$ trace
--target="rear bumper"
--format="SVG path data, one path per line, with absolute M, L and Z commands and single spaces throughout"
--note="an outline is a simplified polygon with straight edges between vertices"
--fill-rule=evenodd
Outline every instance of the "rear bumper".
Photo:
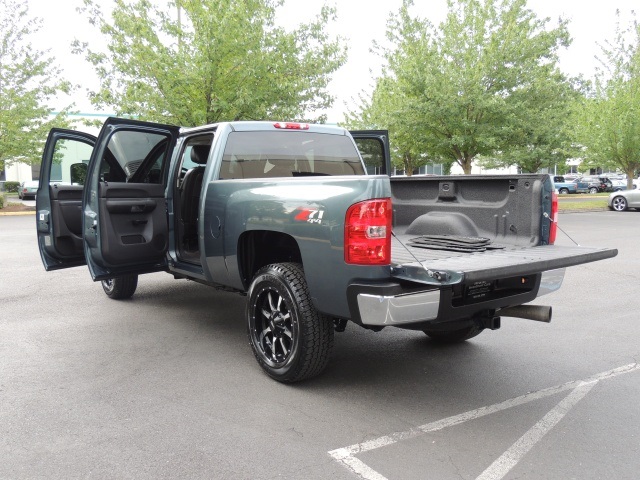
M 473 317 L 483 312 L 526 303 L 539 296 L 554 292 L 560 288 L 564 277 L 565 268 L 547 271 L 536 276 L 531 289 L 525 292 L 514 293 L 465 304 L 455 299 L 455 293 L 452 287 L 416 290 L 392 283 L 381 285 L 352 285 L 348 291 L 352 320 L 363 325 L 376 327 L 389 326 L 403 326 L 452 321 Z

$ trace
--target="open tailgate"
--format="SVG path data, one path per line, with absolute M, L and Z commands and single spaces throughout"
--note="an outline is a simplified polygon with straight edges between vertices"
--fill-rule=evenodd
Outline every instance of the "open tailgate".
M 583 264 L 617 256 L 617 249 L 573 246 L 546 245 L 531 247 L 517 247 L 501 250 L 456 254 L 452 252 L 440 252 L 435 255 L 431 251 L 428 260 L 404 251 L 402 255 L 392 255 L 396 264 L 392 266 L 392 277 L 433 285 L 449 285 L 465 282 L 487 281 L 510 277 L 531 275 L 545 271 Z M 396 261 L 405 259 L 400 264 Z

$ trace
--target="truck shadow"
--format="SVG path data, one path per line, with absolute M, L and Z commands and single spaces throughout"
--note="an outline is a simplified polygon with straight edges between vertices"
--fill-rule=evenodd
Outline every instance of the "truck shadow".
M 516 388 L 519 381 L 502 373 L 509 366 L 504 354 L 494 342 L 496 333 L 488 331 L 469 341 L 452 345 L 441 345 L 431 340 L 421 332 L 387 328 L 380 332 L 368 331 L 350 323 L 344 333 L 336 333 L 334 350 L 326 369 L 319 377 L 291 385 L 281 385 L 262 373 L 256 363 L 248 344 L 244 319 L 246 298 L 237 294 L 220 291 L 194 283 L 169 281 L 142 286 L 131 301 L 131 305 L 145 310 L 151 307 L 160 313 L 161 322 L 178 327 L 179 335 L 196 337 L 197 349 L 212 357 L 206 361 L 216 364 L 234 359 L 235 374 L 252 378 L 255 388 L 268 386 L 273 390 L 297 391 L 299 395 L 330 396 L 335 400 L 348 402 L 359 396 L 366 397 L 371 404 L 392 402 L 401 397 L 407 403 L 433 402 L 436 397 L 441 402 L 460 397 L 472 399 L 474 392 L 487 392 L 499 382 L 513 383 Z

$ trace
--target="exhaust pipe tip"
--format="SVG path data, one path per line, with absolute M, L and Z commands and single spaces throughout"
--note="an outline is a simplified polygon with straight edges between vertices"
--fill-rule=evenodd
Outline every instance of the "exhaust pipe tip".
M 500 316 L 513 317 L 527 319 L 541 322 L 550 323 L 552 316 L 552 306 L 526 305 L 518 305 L 520 306 L 507 307 L 502 309 L 497 312 Z

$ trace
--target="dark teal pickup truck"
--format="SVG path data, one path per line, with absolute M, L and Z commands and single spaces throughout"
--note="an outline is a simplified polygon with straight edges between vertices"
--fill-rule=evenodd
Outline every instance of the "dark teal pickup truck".
M 555 246 L 557 199 L 548 175 L 390 177 L 389 149 L 386 131 L 349 132 L 339 127 L 279 122 L 233 122 L 187 128 L 112 118 L 107 120 L 97 138 L 80 132 L 52 129 L 44 150 L 37 201 L 37 232 L 42 261 L 48 271 L 87 264 L 91 275 L 112 299 L 132 297 L 140 274 L 159 271 L 247 296 L 246 321 L 249 342 L 259 364 L 271 377 L 283 382 L 294 382 L 319 374 L 328 362 L 336 331 L 343 331 L 349 321 L 374 331 L 391 326 L 422 331 L 438 342 L 464 341 L 487 329 L 498 329 L 501 316 L 550 321 L 551 307 L 523 305 L 560 287 L 565 267 L 616 256 L 616 249 Z

